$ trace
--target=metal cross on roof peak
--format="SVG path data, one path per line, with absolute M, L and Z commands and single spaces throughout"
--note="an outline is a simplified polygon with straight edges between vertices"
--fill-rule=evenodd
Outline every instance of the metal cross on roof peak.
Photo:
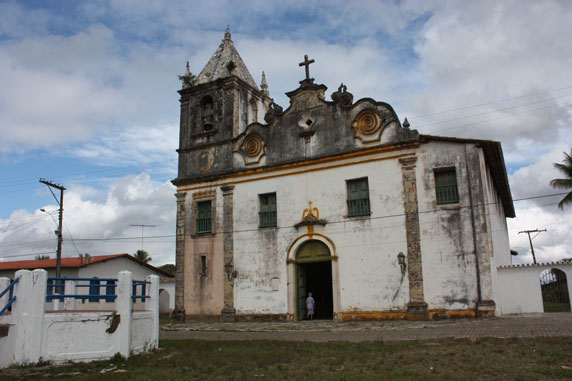
M 308 60 L 308 55 L 304 55 L 304 62 L 299 63 L 299 66 L 305 66 L 305 72 L 306 76 L 305 81 L 310 82 L 310 83 L 314 80 L 310 78 L 309 71 L 309 65 L 315 62 L 315 60 L 313 59 Z

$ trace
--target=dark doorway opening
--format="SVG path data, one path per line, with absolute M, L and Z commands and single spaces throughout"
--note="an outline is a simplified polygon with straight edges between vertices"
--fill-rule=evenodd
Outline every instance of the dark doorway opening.
M 302 263 L 297 265 L 298 279 L 298 300 L 300 301 L 299 308 L 298 320 L 302 320 L 306 319 L 305 300 L 309 292 L 312 292 L 316 305 L 314 319 L 333 319 L 333 313 L 332 273 L 332 262 L 329 260 L 321 262 Z

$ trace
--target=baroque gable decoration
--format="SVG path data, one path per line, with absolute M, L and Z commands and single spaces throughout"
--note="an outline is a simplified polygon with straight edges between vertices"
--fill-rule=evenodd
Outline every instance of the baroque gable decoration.
M 246 136 L 243 141 L 239 144 L 237 152 L 241 154 L 244 160 L 246 165 L 256 164 L 260 163 L 261 158 L 266 154 L 266 144 L 260 135 L 254 133 Z
M 275 121 L 276 121 L 277 117 L 281 115 L 283 112 L 283 108 L 277 104 L 273 102 L 269 104 L 269 106 L 264 118 L 265 122 L 270 125 L 271 124 Z
M 342 107 L 347 108 L 351 107 L 353 103 L 353 94 L 347 91 L 347 86 L 346 86 L 342 83 L 336 92 L 332 93 L 331 97 L 332 99 L 335 103 L 339 103 Z
M 308 204 L 308 208 L 304 209 L 302 216 L 302 220 L 294 226 L 297 229 L 303 226 L 308 226 L 308 231 L 313 233 L 313 225 L 321 225 L 323 226 L 327 224 L 327 221 L 324 219 L 320 219 L 319 212 L 318 208 L 313 206 L 313 202 L 309 200 Z
M 354 137 L 360 139 L 364 143 L 370 143 L 379 141 L 381 134 L 387 123 L 382 116 L 376 111 L 372 109 L 367 109 L 360 112 L 354 120 L 351 125 L 354 130 Z

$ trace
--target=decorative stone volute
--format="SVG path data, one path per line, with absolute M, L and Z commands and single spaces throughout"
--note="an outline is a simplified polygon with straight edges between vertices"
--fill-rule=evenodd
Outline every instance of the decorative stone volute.
M 363 143 L 378 142 L 383 131 L 383 130 L 388 123 L 379 112 L 373 109 L 365 109 L 358 114 L 352 123 L 352 127 L 354 130 L 354 137 L 360 139 Z
M 246 165 L 258 164 L 263 156 L 267 153 L 265 149 L 266 144 L 262 137 L 256 133 L 252 133 L 244 137 L 236 151 L 240 153 L 242 156 Z

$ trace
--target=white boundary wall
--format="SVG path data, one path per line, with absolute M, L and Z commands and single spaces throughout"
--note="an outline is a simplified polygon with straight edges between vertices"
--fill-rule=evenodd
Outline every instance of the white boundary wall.
M 8 326 L 8 335 L 0 338 L 0 368 L 15 364 L 29 364 L 44 361 L 60 362 L 69 361 L 89 361 L 110 358 L 117 353 L 127 357 L 131 354 L 158 348 L 159 324 L 159 277 L 155 275 L 147 276 L 146 280 L 150 282 L 149 293 L 150 298 L 145 300 L 145 311 L 134 311 L 131 297 L 132 289 L 132 276 L 129 271 L 118 272 L 117 294 L 114 312 L 97 311 L 92 312 L 78 311 L 70 311 L 49 313 L 45 313 L 45 302 L 47 282 L 47 272 L 43 270 L 19 270 L 15 276 L 20 278 L 14 289 L 17 299 L 12 306 L 12 312 L 0 317 L 0 324 Z M 110 333 L 113 320 L 120 322 L 114 331 Z M 7 278 L 0 278 L 0 287 L 5 288 Z
M 556 263 L 544 263 L 524 265 L 519 265 L 501 266 L 497 268 L 498 284 L 497 292 L 498 298 L 497 302 L 500 308 L 500 314 L 534 313 L 540 313 L 544 312 L 540 281 L 540 274 L 545 270 L 553 269 L 558 269 L 562 271 L 566 274 L 568 285 L 568 290 L 572 290 L 572 263 L 554 262 Z

